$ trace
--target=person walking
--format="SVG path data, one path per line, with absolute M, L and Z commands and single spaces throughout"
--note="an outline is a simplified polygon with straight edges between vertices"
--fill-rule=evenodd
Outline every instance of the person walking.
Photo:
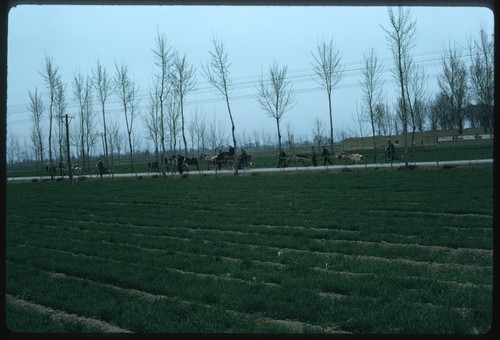
M 393 144 L 390 139 L 389 137 L 388 139 L 388 145 L 386 150 L 387 152 L 387 158 L 392 161 L 393 160 L 395 159 L 395 148 Z
M 286 162 L 286 158 L 287 156 L 283 149 L 280 149 L 279 155 L 278 168 L 283 168 L 287 166 Z
M 324 166 L 326 166 L 327 161 L 330 165 L 334 165 L 333 164 L 330 158 L 330 154 L 326 146 L 323 146 L 322 156 L 324 157 Z
M 312 146 L 312 160 L 313 166 L 315 166 L 316 168 L 317 164 L 317 157 L 316 155 L 315 148 L 316 147 Z
M 103 172 L 104 174 L 105 169 L 104 165 L 101 159 L 98 159 L 98 162 L 96 166 L 98 169 L 98 173 L 102 179 L 103 176 Z
M 184 163 L 185 157 L 181 155 L 178 155 L 177 158 L 177 166 L 179 174 L 181 174 L 182 176 L 184 169 Z

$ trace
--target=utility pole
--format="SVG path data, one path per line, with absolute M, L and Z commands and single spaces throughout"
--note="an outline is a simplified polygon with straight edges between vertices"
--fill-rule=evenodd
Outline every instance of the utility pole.
M 70 153 L 69 134 L 69 129 L 68 114 L 65 115 L 66 134 L 67 154 L 67 161 L 69 174 L 70 182 L 72 186 L 74 185 L 73 178 L 71 163 L 70 157 Z

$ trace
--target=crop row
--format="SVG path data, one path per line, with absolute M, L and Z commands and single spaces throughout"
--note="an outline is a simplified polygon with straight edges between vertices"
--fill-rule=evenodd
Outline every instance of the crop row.
M 332 228 L 309 228 L 293 226 L 277 226 L 229 225 L 205 226 L 193 225 L 193 221 L 183 222 L 176 226 L 162 226 L 161 220 L 148 220 L 147 225 L 131 218 L 127 224 L 116 222 L 98 222 L 58 218 L 57 216 L 39 218 L 35 220 L 25 216 L 12 223 L 12 237 L 17 235 L 21 240 L 28 231 L 33 235 L 38 234 L 41 239 L 56 234 L 58 239 L 69 238 L 100 240 L 104 237 L 121 242 L 125 240 L 136 239 L 148 244 L 154 244 L 166 237 L 185 237 L 202 240 L 226 241 L 236 243 L 278 247 L 292 247 L 313 251 L 332 251 L 349 254 L 366 255 L 374 255 L 391 258 L 402 258 L 439 263 L 455 262 L 460 264 L 491 265 L 491 230 L 485 229 L 474 230 L 471 236 L 471 229 L 454 227 L 454 231 L 439 227 L 429 228 L 428 237 L 421 235 L 400 235 L 392 232 L 388 233 L 379 232 L 367 228 L 357 231 Z M 445 246 L 451 239 L 456 239 L 461 248 Z M 17 224 L 31 226 L 26 230 L 17 230 Z M 415 220 L 415 230 L 418 227 Z
M 267 266 L 246 260 L 228 261 L 216 256 L 188 256 L 170 251 L 145 254 L 139 249 L 123 252 L 109 251 L 101 256 L 91 256 L 37 247 L 24 247 L 8 260 L 15 263 L 14 267 L 33 267 L 47 271 L 66 274 L 87 279 L 98 285 L 104 283 L 137 290 L 179 298 L 188 301 L 199 301 L 205 304 L 216 305 L 224 309 L 276 319 L 291 319 L 313 324 L 329 325 L 340 324 L 342 329 L 350 329 L 349 322 L 330 312 L 340 294 L 346 296 L 342 301 L 344 316 L 359 317 L 351 303 L 368 313 L 376 313 L 376 304 L 391 304 L 395 296 L 406 305 L 413 303 L 417 306 L 431 304 L 449 312 L 458 310 L 466 305 L 470 311 L 482 310 L 492 290 L 474 286 L 454 286 L 428 278 L 399 277 L 392 273 L 371 276 L 362 280 L 355 276 L 328 270 L 317 271 L 295 262 L 282 266 Z M 75 287 L 68 290 L 57 285 L 48 292 L 57 293 L 58 299 L 50 301 L 50 294 L 40 302 L 46 304 L 55 304 L 55 308 L 116 322 L 122 326 L 130 327 L 119 320 L 71 308 L 82 308 L 75 301 Z M 24 288 L 27 282 L 17 282 L 14 277 L 10 291 L 38 301 L 41 297 L 30 295 L 38 293 L 36 280 L 30 283 L 35 291 Z M 335 299 L 331 299 L 321 293 L 334 293 Z M 172 267 L 177 260 L 182 269 Z M 384 326 L 386 331 L 392 327 L 390 322 Z M 442 318 L 438 312 L 434 317 Z M 200 269 L 206 273 L 200 275 Z M 442 297 L 436 301 L 436 295 Z M 98 304 L 103 308 L 103 301 Z
M 182 179 L 167 181 L 148 180 L 81 183 L 72 188 L 58 183 L 9 185 L 7 193 L 7 293 L 15 300 L 23 299 L 67 313 L 102 321 L 135 332 L 270 332 L 443 333 L 458 332 L 473 333 L 486 331 L 491 323 L 492 271 L 492 203 L 491 170 L 480 168 L 433 171 L 328 174 L 250 176 Z M 9 303 L 7 311 L 10 326 L 28 317 Z

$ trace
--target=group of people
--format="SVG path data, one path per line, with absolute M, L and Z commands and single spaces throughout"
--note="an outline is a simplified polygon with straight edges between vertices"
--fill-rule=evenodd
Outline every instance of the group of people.
M 283 149 L 280 149 L 279 154 L 279 158 L 277 168 L 287 167 L 287 156 Z M 395 154 L 395 148 L 390 139 L 388 139 L 388 145 L 386 149 L 388 159 L 394 160 Z M 324 166 L 328 164 L 333 165 L 333 163 L 330 158 L 330 153 L 326 146 L 323 146 L 322 154 L 321 155 L 324 159 Z M 102 179 L 104 172 L 105 174 L 107 170 L 102 161 L 99 158 L 96 166 L 98 170 L 98 173 Z M 243 166 L 247 160 L 247 155 L 246 151 L 242 149 L 241 154 L 238 159 L 237 167 Z M 179 173 L 182 174 L 184 169 L 184 157 L 178 154 L 177 159 L 177 165 Z M 314 145 L 311 148 L 311 159 L 313 166 L 317 166 L 317 157 Z M 227 153 L 228 158 L 232 158 L 234 156 L 235 150 L 233 146 L 229 146 L 229 149 Z M 216 159 L 220 162 L 223 159 L 222 156 L 225 153 L 220 150 L 218 157 L 221 156 L 221 159 Z
M 395 148 L 389 137 L 388 137 L 388 144 L 385 150 L 388 160 L 394 160 L 396 156 Z M 279 158 L 277 168 L 287 167 L 287 156 L 283 149 L 280 149 L 279 154 Z M 333 163 L 330 158 L 330 153 L 326 146 L 323 146 L 322 154 L 321 155 L 324 159 L 323 165 L 326 166 L 328 162 L 328 164 L 333 165 Z M 313 166 L 317 166 L 317 156 L 314 145 L 311 148 L 311 159 Z
M 220 149 L 218 155 L 216 157 L 215 162 L 218 170 L 222 169 L 222 163 L 228 160 L 234 159 L 235 155 L 235 148 L 231 145 L 230 145 L 227 152 L 221 150 Z M 241 152 L 237 159 L 237 169 L 243 169 L 247 163 L 248 163 L 250 158 L 245 150 L 241 149 Z
M 279 155 L 278 168 L 284 167 L 288 166 L 286 160 L 287 156 L 283 149 L 280 149 Z M 324 159 L 324 164 L 322 165 L 326 166 L 328 162 L 330 165 L 334 165 L 330 158 L 330 153 L 326 146 L 323 146 L 322 155 Z M 312 152 L 311 153 L 311 159 L 313 166 L 317 166 L 317 156 L 314 145 L 311 148 Z

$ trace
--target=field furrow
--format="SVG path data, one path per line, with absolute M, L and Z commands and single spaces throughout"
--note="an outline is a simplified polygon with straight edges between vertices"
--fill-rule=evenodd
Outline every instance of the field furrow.
M 491 281 L 491 265 L 466 265 L 450 262 L 446 264 L 426 261 L 407 260 L 399 258 L 373 256 L 329 250 L 329 251 L 310 250 L 301 248 L 285 248 L 274 245 L 258 245 L 252 242 L 240 242 L 224 241 L 219 238 L 208 239 L 204 237 L 199 238 L 158 235 L 150 236 L 139 233 L 122 235 L 121 230 L 109 231 L 99 231 L 90 234 L 88 230 L 80 238 L 74 239 L 71 246 L 61 244 L 60 239 L 65 234 L 60 231 L 56 235 L 47 236 L 43 239 L 54 241 L 46 243 L 64 247 L 79 248 L 86 252 L 90 249 L 89 244 L 96 244 L 91 248 L 95 248 L 102 254 L 109 254 L 113 256 L 111 245 L 123 246 L 127 252 L 131 249 L 150 249 L 166 253 L 181 249 L 195 254 L 202 253 L 214 256 L 242 256 L 246 253 L 245 260 L 280 261 L 276 255 L 280 251 L 288 255 L 282 258 L 288 261 L 296 260 L 290 254 L 301 259 L 305 267 L 316 267 L 320 264 L 329 263 L 332 269 L 337 268 L 341 270 L 355 268 L 355 272 L 364 272 L 386 273 L 391 270 L 404 271 L 407 275 L 411 273 L 421 275 L 435 279 L 442 279 L 446 277 L 452 281 L 479 284 Z M 102 247 L 103 242 L 108 243 L 107 247 Z M 70 231 L 69 235 L 74 235 L 74 231 Z M 55 225 L 49 229 L 56 229 Z M 487 256 L 486 260 L 492 261 Z M 143 247 L 146 243 L 149 247 Z M 131 238 L 136 241 L 131 242 Z M 401 264 L 406 264 L 402 268 Z
M 234 246 L 260 247 L 271 252 L 283 251 L 301 253 L 309 253 L 324 256 L 341 255 L 347 257 L 357 257 L 377 261 L 392 261 L 416 265 L 436 267 L 447 267 L 460 268 L 464 270 L 473 270 L 487 268 L 491 268 L 491 264 L 477 265 L 471 265 L 459 263 L 440 263 L 434 261 L 430 261 L 425 258 L 418 260 L 412 260 L 398 257 L 398 253 L 392 252 L 385 256 L 377 256 L 367 255 L 360 251 L 360 246 L 351 253 L 332 250 L 336 247 L 330 247 L 331 251 L 325 250 L 316 250 L 318 247 L 313 246 L 308 248 L 301 247 L 295 248 L 289 248 L 279 247 L 283 240 L 278 241 L 259 239 L 250 241 L 245 237 L 241 239 L 225 241 L 216 235 L 199 234 L 187 227 L 188 233 L 182 233 L 183 237 L 167 235 L 150 235 L 146 233 L 140 233 L 134 232 L 123 235 L 121 230 L 104 230 L 96 231 L 78 229 L 71 230 L 86 233 L 95 233 L 103 235 L 116 236 L 115 240 L 125 239 L 131 236 L 143 244 L 145 240 L 151 238 L 150 243 L 166 240 L 181 240 L 185 242 L 196 241 L 200 241 L 204 243 L 213 243 L 224 244 Z M 478 255 L 483 256 L 487 262 L 492 260 L 492 251 L 482 252 Z M 371 242 L 370 245 L 375 245 L 376 251 L 380 253 L 382 248 L 389 245 L 383 243 L 381 244 Z M 47 225 L 46 228 L 61 230 L 61 226 L 55 226 Z M 452 252 L 457 252 L 465 256 L 464 251 L 446 248 Z M 353 243 L 359 245 L 363 243 L 358 241 L 342 241 L 345 243 Z M 429 254 L 427 258 L 436 258 L 436 254 Z M 440 252 L 440 256 L 446 256 L 446 253 Z M 322 240 L 317 243 L 327 243 L 327 241 Z M 62 234 L 58 231 L 58 238 Z M 404 249 L 408 245 L 403 245 Z M 329 242 L 336 243 L 334 240 Z M 456 257 L 454 254 L 450 257 Z M 473 260 L 477 261 L 477 257 Z M 102 239 L 98 238 L 99 242 Z
M 157 301 L 168 301 L 170 304 L 181 305 L 187 308 L 197 308 L 202 307 L 215 313 L 220 313 L 220 307 L 194 300 L 189 300 L 175 296 L 153 293 L 138 289 L 121 286 L 117 284 L 112 284 L 101 281 L 97 281 L 76 275 L 60 272 L 56 272 L 43 269 L 36 266 L 29 266 L 37 269 L 43 274 L 48 276 L 52 279 L 58 281 L 70 280 L 82 282 L 85 285 L 90 285 L 95 286 L 99 289 L 105 289 L 113 291 L 117 291 L 127 296 L 137 299 L 145 300 L 145 304 Z M 264 316 L 258 313 L 247 313 L 240 311 L 225 308 L 224 312 L 239 318 L 250 320 L 263 331 L 268 327 L 278 325 L 280 329 L 286 332 L 300 332 L 307 331 L 345 334 L 350 333 L 331 325 L 327 327 L 289 319 L 278 319 Z M 85 317 L 73 315 L 73 317 L 89 322 L 93 321 L 95 326 L 99 326 L 103 327 L 108 325 L 105 330 L 112 331 L 120 333 L 128 331 L 118 327 L 112 326 L 107 323 L 97 319 L 93 319 Z M 38 305 L 42 309 L 63 315 L 70 316 L 70 315 L 61 311 L 54 311 L 52 308 Z M 34 306 L 36 305 L 30 302 L 30 305 Z M 18 300 L 24 302 L 24 300 Z
M 349 237 L 341 237 L 337 231 L 330 232 L 344 239 L 326 239 L 333 237 L 326 232 L 316 236 L 312 233 L 307 239 L 302 234 L 294 235 L 272 234 L 264 233 L 258 230 L 250 231 L 230 230 L 214 227 L 181 226 L 173 227 L 147 227 L 143 225 L 136 225 L 128 223 L 124 225 L 118 224 L 100 223 L 102 228 L 85 229 L 87 227 L 74 227 L 78 224 L 88 225 L 93 223 L 82 223 L 69 220 L 62 220 L 59 226 L 47 224 L 43 227 L 61 230 L 65 228 L 75 231 L 105 233 L 126 233 L 131 236 L 138 237 L 153 237 L 162 238 L 180 234 L 185 235 L 189 238 L 195 238 L 207 240 L 253 240 L 255 245 L 264 245 L 269 244 L 268 240 L 273 240 L 276 236 L 280 236 L 293 243 L 297 243 L 296 240 L 305 240 L 304 244 L 311 250 L 338 249 L 344 249 L 348 248 L 355 249 L 361 255 L 369 255 L 375 248 L 377 253 L 389 258 L 396 256 L 401 257 L 402 253 L 412 258 L 417 254 L 423 262 L 431 260 L 435 262 L 448 262 L 450 258 L 454 261 L 466 265 L 468 259 L 473 259 L 475 264 L 479 258 L 484 258 L 485 263 L 491 264 L 492 250 L 484 249 L 426 245 L 414 243 L 403 243 L 387 241 L 388 238 L 380 237 L 378 241 L 363 240 L 364 236 L 360 231 L 357 236 L 350 233 Z M 151 231 L 153 233 L 143 232 L 129 232 L 136 229 Z
M 87 324 L 90 328 L 97 328 L 99 332 L 110 333 L 130 333 L 130 331 L 102 321 L 73 314 L 69 314 L 63 311 L 53 309 L 49 307 L 45 306 L 21 299 L 20 297 L 16 297 L 6 293 L 6 303 L 21 307 L 22 308 L 34 311 L 35 312 L 49 315 L 51 319 L 57 320 L 61 320 L 65 322 L 74 322 Z
M 493 222 L 492 169 L 485 167 L 441 170 L 387 171 L 364 171 L 334 174 L 326 172 L 282 175 L 190 177 L 180 180 L 117 180 L 78 183 L 73 187 L 57 183 L 10 183 L 7 192 L 6 264 L 7 324 L 17 330 L 33 321 L 26 329 L 81 330 L 85 332 L 111 325 L 133 332 L 150 333 L 420 333 L 473 334 L 487 331 L 491 325 L 493 284 Z M 104 326 L 92 326 L 92 320 L 102 321 Z M 49 317 L 60 313 L 62 323 Z M 76 315 L 72 321 L 66 315 Z

